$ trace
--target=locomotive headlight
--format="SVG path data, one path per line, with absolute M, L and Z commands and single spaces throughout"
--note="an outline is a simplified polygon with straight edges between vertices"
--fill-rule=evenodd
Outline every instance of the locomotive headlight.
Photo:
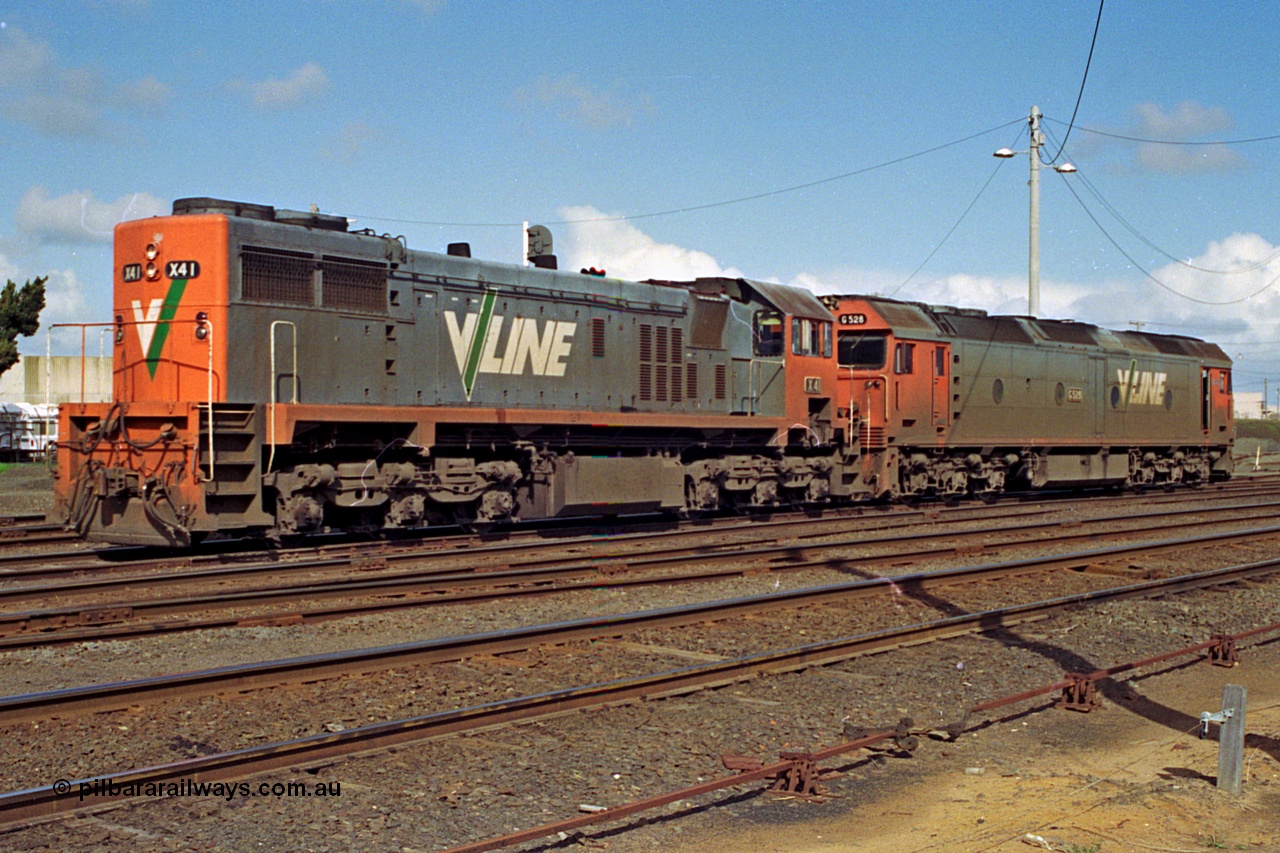
M 158 268 L 154 262 L 150 261 L 145 265 L 145 272 L 147 279 L 152 280 L 156 279 L 159 274 Z
M 197 340 L 203 341 L 207 339 L 209 332 L 207 324 L 208 317 L 207 312 L 201 312 L 196 313 L 196 318 L 197 324 L 195 330 L 195 336 Z
M 122 344 L 124 339 L 124 334 L 123 315 L 116 315 L 115 320 L 116 325 L 114 339 L 117 345 Z
M 152 261 L 157 258 L 159 249 L 157 243 L 149 243 L 145 249 L 145 255 L 148 261 Z

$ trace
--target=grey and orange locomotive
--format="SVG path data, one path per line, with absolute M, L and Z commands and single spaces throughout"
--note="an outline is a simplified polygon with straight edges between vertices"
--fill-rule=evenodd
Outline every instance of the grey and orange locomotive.
M 555 269 L 554 255 L 537 255 L 530 267 L 475 260 L 464 243 L 440 253 L 410 250 L 400 238 L 349 229 L 346 218 L 205 198 L 175 201 L 172 216 L 121 223 L 114 234 L 114 402 L 62 406 L 56 483 L 59 506 L 70 525 L 92 540 L 186 546 L 216 535 L 288 537 L 326 530 L 382 531 L 435 525 L 823 503 L 929 494 L 993 496 L 1006 489 L 1054 485 L 1195 483 L 1231 474 L 1231 363 L 1217 346 L 1188 338 L 1108 331 L 1078 324 L 1005 317 L 863 297 L 816 297 L 805 289 L 735 278 L 635 282 Z

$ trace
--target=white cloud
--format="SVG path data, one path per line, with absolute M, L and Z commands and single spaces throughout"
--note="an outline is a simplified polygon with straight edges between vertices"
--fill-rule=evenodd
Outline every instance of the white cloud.
M 1157 104 L 1149 102 L 1140 104 L 1134 109 L 1138 121 L 1132 135 L 1159 139 L 1184 141 L 1211 134 L 1216 134 L 1231 130 L 1233 122 L 1226 108 L 1203 105 L 1193 101 L 1184 101 L 1167 110 Z
M 73 270 L 54 270 L 45 274 L 49 277 L 46 286 L 46 306 L 41 315 L 41 325 L 46 326 L 58 323 L 79 323 L 105 319 L 91 317 L 89 305 L 82 284 Z
M 164 201 L 147 193 L 135 193 L 122 196 L 111 202 L 98 202 L 91 192 L 73 192 L 50 199 L 44 186 L 34 186 L 22 197 L 15 215 L 15 222 L 19 229 L 40 239 L 64 243 L 105 243 L 111 241 L 114 226 L 122 221 L 164 214 L 168 207 Z
M 1212 145 L 1188 147 L 1144 143 L 1137 146 L 1136 161 L 1139 166 L 1151 171 L 1179 174 L 1217 173 L 1244 169 L 1248 164 L 1248 160 L 1225 145 Z
M 1219 144 L 1178 144 L 1203 142 L 1209 143 L 1229 135 L 1235 123 L 1225 107 L 1204 105 L 1193 101 L 1183 101 L 1169 108 L 1150 102 L 1140 104 L 1133 108 L 1134 120 L 1129 126 L 1115 131 L 1119 136 L 1159 140 L 1165 144 L 1154 142 L 1136 142 L 1093 136 L 1079 138 L 1073 148 L 1079 156 L 1086 157 L 1095 152 L 1122 148 L 1133 152 L 1133 166 L 1143 171 L 1176 174 L 1218 173 L 1243 169 L 1249 165 L 1248 159 L 1228 146 Z
M 53 56 L 51 48 L 44 42 L 31 39 L 24 31 L 16 27 L 5 27 L 0 38 L 0 86 L 7 87 L 32 84 L 53 64 Z
M 43 354 L 45 350 L 45 336 L 47 332 L 54 353 L 77 355 L 81 354 L 82 334 L 80 328 L 51 329 L 54 324 L 65 323 L 106 322 L 110 314 L 95 314 L 86 295 L 85 287 L 73 269 L 45 271 L 48 280 L 45 287 L 46 305 L 40 316 L 41 330 L 25 345 L 20 341 L 20 351 Z M 89 328 L 83 342 L 88 355 L 97 355 L 102 344 L 100 328 Z M 111 340 L 108 333 L 105 342 L 107 354 L 111 353 Z
M 370 144 L 378 141 L 382 135 L 360 120 L 345 123 L 338 134 L 327 141 L 320 150 L 320 155 L 326 159 L 336 160 L 346 165 L 350 165 L 360 160 Z
M 618 85 L 611 91 L 602 91 L 584 84 L 574 73 L 553 78 L 545 74 L 532 84 L 518 89 L 513 94 L 514 103 L 525 109 L 548 107 L 554 109 L 561 119 L 596 129 L 632 125 L 639 116 L 652 112 L 654 106 L 649 95 L 627 96 Z
M 173 89 L 151 75 L 133 83 L 121 86 L 117 94 L 116 103 L 123 108 L 151 115 L 161 114 L 174 97 Z
M 253 106 L 260 109 L 274 110 L 294 108 L 318 96 L 328 88 L 329 82 L 322 68 L 314 62 L 307 62 L 294 71 L 288 79 L 270 79 L 260 82 L 247 84 Z
M 109 108 L 154 112 L 168 102 L 172 94 L 170 88 L 152 76 L 121 86 L 110 86 L 96 69 L 86 67 L 63 66 L 47 43 L 32 38 L 19 28 L 10 26 L 0 29 L 0 114 L 52 137 L 100 137 L 110 135 L 114 126 L 105 115 Z
M 561 208 L 560 213 L 565 220 L 579 220 L 569 224 L 565 247 L 558 253 L 567 260 L 561 267 L 575 270 L 587 267 L 605 268 L 611 276 L 629 279 L 690 280 L 697 277 L 742 276 L 740 271 L 723 267 L 709 253 L 658 242 L 627 221 L 607 220 L 607 215 L 591 206 Z
M 1041 280 L 1042 316 L 1090 323 L 1123 331 L 1140 322 L 1145 331 L 1193 336 L 1220 344 L 1237 363 L 1238 384 L 1280 374 L 1280 248 L 1257 234 L 1233 234 L 1209 244 L 1199 256 L 1151 270 L 1153 276 L 1169 288 L 1192 299 L 1180 298 L 1133 269 L 1124 277 L 1093 285 L 1047 278 Z M 572 221 L 559 248 L 563 268 L 604 267 L 611 275 L 634 280 L 648 279 L 689 280 L 699 277 L 744 275 L 706 252 L 658 242 L 628 221 Z M 985 310 L 994 314 L 1025 315 L 1027 308 L 1027 282 L 1024 276 L 998 277 L 963 272 L 935 279 L 919 277 L 900 290 L 904 275 L 900 272 L 851 268 L 806 270 L 791 276 L 788 283 L 822 294 L 892 294 L 896 299 Z M 589 205 L 560 210 L 565 220 L 604 220 L 607 216 Z M 754 270 L 746 277 L 768 281 L 780 281 L 766 270 Z

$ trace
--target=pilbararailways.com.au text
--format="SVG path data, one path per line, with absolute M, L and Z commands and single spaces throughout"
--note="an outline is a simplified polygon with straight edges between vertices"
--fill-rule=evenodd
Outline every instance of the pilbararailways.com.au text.
M 203 782 L 186 778 L 171 782 L 118 782 L 109 778 L 78 782 L 74 785 L 66 780 L 57 780 L 52 786 L 55 793 L 62 797 L 76 791 L 79 799 L 117 797 L 133 798 L 220 797 L 229 802 L 235 798 L 262 797 L 341 797 L 341 783 L 336 781 L 311 783 L 295 781 L 283 782 Z

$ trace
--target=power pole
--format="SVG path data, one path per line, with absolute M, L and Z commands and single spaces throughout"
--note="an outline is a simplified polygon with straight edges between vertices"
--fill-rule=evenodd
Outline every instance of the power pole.
M 1030 130 L 1030 147 L 1028 152 L 1030 164 L 1030 175 L 1028 184 L 1030 189 L 1028 285 L 1028 315 L 1034 318 L 1040 315 L 1040 181 L 1039 174 L 1041 165 L 1039 152 L 1045 137 L 1039 126 L 1042 114 L 1037 106 L 1032 106 L 1028 119 Z M 1069 174 L 1078 170 L 1071 163 L 1063 163 L 1053 168 L 1059 173 Z M 1020 153 L 1007 148 L 1002 148 L 993 153 L 999 158 L 1010 158 Z
M 1029 180 L 1030 196 L 1029 279 L 1028 313 L 1032 318 L 1040 316 L 1040 184 L 1039 179 L 1040 165 L 1039 150 L 1045 139 L 1039 125 L 1042 115 L 1037 106 L 1033 106 L 1029 115 L 1030 131 L 1030 176 Z

